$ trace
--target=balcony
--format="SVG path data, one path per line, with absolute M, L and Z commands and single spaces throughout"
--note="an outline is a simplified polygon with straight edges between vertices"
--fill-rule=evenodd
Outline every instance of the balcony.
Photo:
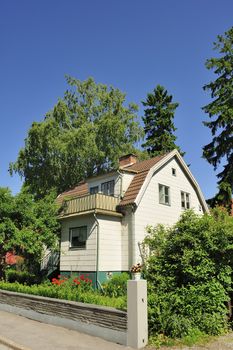
M 60 214 L 60 218 L 79 215 L 83 215 L 88 214 L 93 212 L 100 213 L 107 215 L 122 216 L 122 213 L 117 212 L 116 208 L 120 201 L 120 199 L 115 197 L 106 195 L 99 193 L 96 194 L 88 195 L 80 197 L 64 200 Z

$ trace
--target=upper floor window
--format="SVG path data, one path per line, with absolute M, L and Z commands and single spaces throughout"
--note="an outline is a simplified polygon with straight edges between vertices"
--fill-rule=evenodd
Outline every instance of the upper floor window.
M 170 188 L 167 186 L 159 184 L 159 203 L 161 204 L 170 205 Z
M 112 181 L 105 182 L 101 184 L 101 192 L 106 195 L 110 195 L 113 196 L 114 194 L 114 180 L 110 180 Z
M 90 187 L 90 194 L 95 194 L 99 192 L 99 186 L 92 186 L 94 187 Z
M 82 227 L 78 227 L 70 228 L 70 248 L 86 248 L 87 232 L 87 226 L 80 226 Z
M 176 169 L 174 168 L 172 168 L 172 175 L 175 176 L 176 176 Z
M 181 191 L 181 205 L 182 209 L 190 209 L 190 194 L 185 192 Z

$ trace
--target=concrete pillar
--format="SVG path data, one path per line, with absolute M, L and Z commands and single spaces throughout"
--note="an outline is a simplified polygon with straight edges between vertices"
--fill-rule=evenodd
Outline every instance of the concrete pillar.
M 132 348 L 138 349 L 142 348 L 146 346 L 148 341 L 148 327 L 147 304 L 147 280 L 129 280 L 127 283 L 127 313 L 128 319 L 127 342 L 127 346 L 134 347 Z

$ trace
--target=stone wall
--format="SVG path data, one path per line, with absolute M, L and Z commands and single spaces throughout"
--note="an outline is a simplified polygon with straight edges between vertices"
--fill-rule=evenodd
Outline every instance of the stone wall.
M 26 317 L 43 322 L 58 325 L 93 335 L 101 337 L 105 339 L 117 342 L 121 344 L 126 344 L 127 324 L 127 313 L 113 308 L 75 302 L 49 298 L 36 296 L 0 290 L 0 309 L 4 311 L 13 312 Z

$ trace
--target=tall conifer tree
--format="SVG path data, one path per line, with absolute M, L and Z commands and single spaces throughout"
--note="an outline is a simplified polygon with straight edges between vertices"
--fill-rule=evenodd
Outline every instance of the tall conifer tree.
M 144 149 L 148 152 L 150 156 L 154 156 L 165 153 L 171 151 L 175 149 L 182 153 L 179 147 L 175 143 L 177 137 L 174 134 L 176 129 L 173 122 L 175 111 L 179 104 L 171 101 L 173 99 L 172 95 L 168 95 L 167 90 L 163 86 L 157 85 L 152 93 L 148 93 L 146 101 L 142 102 L 145 107 L 145 115 L 143 119 L 144 123 L 144 129 L 146 138 L 146 142 L 142 145 Z
M 233 189 L 233 27 L 223 35 L 218 36 L 215 44 L 214 42 L 214 49 L 218 51 L 218 57 L 209 59 L 206 62 L 207 69 L 213 70 L 217 76 L 216 80 L 212 81 L 204 86 L 203 89 L 211 92 L 212 102 L 203 107 L 204 112 L 208 114 L 211 121 L 204 122 L 204 125 L 210 129 L 213 137 L 211 142 L 203 147 L 203 156 L 209 163 L 213 165 L 215 170 L 219 167 L 220 163 L 223 164 L 223 170 L 217 174 L 218 179 L 219 191 L 212 202 L 215 204 L 222 204 L 230 207 Z

